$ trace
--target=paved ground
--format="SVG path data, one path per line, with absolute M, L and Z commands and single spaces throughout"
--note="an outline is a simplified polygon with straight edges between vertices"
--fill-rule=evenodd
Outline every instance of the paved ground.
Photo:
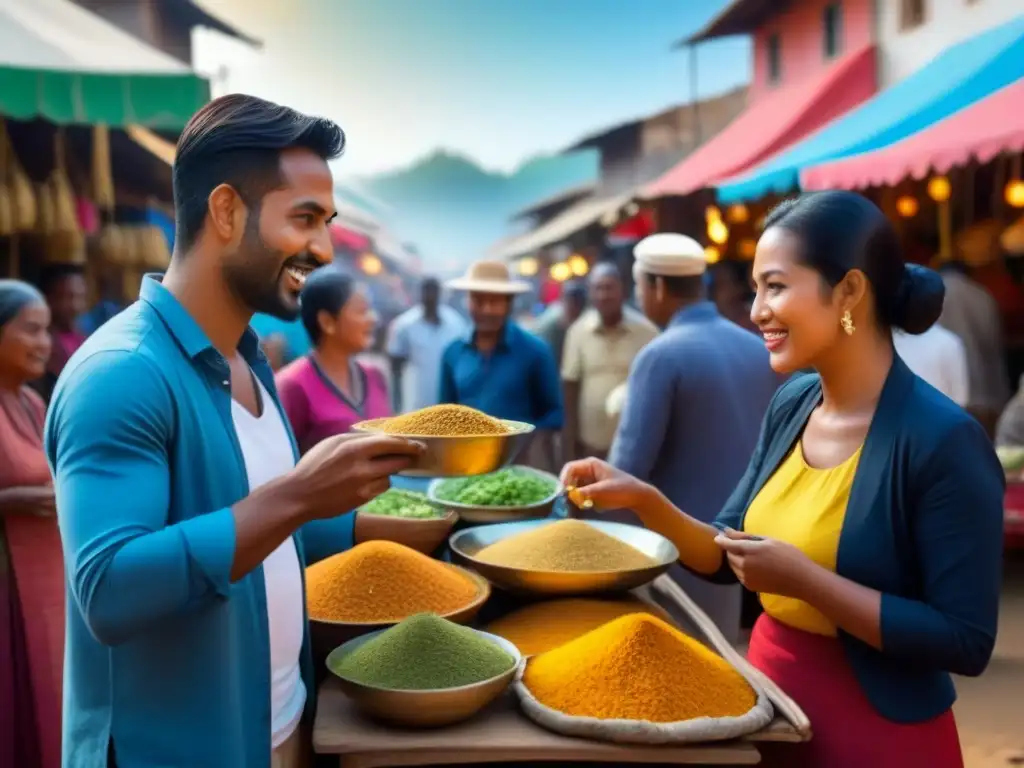
M 1008 561 L 1001 611 L 996 653 L 987 671 L 978 679 L 957 679 L 959 698 L 955 708 L 964 752 L 966 768 L 1005 768 L 1009 766 L 1024 766 L 1024 555 L 1019 555 Z

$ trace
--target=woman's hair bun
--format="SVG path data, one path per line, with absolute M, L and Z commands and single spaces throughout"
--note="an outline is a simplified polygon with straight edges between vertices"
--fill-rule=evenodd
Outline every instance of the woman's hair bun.
M 917 335 L 925 332 L 937 322 L 942 312 L 945 294 L 945 286 L 941 276 L 934 270 L 915 264 L 905 264 L 904 271 L 894 309 L 893 324 L 908 333 Z

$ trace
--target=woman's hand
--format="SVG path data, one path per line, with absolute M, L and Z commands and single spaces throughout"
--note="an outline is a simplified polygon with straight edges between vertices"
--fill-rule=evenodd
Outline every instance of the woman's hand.
M 810 571 L 818 566 L 796 547 L 776 539 L 763 538 L 726 528 L 716 536 L 715 541 L 726 554 L 731 568 L 743 586 L 754 592 L 801 599 L 802 591 L 807 582 Z
M 569 489 L 568 498 L 578 507 L 583 507 L 588 500 L 596 510 L 630 509 L 640 513 L 658 492 L 651 486 L 595 457 L 567 463 L 562 471 L 560 478 L 563 485 Z

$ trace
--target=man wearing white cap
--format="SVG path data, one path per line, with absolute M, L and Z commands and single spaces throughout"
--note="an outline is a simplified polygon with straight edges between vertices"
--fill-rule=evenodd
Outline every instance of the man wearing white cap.
M 770 367 L 768 353 L 760 338 L 721 316 L 713 303 L 705 298 L 703 277 L 707 266 L 702 245 L 681 234 L 659 233 L 641 240 L 634 249 L 634 276 L 640 305 L 647 317 L 666 330 L 639 353 L 629 374 L 628 395 L 611 452 L 610 463 L 657 487 L 677 506 L 702 521 L 711 522 L 721 510 L 745 470 L 757 440 L 763 417 L 780 380 Z M 676 566 L 671 574 L 732 641 L 738 640 L 742 599 L 742 587 L 713 585 Z
M 464 276 L 447 283 L 450 289 L 468 293 L 468 307 L 473 326 L 470 331 L 450 344 L 442 355 L 439 402 L 461 404 L 476 408 L 494 417 L 531 423 L 540 431 L 553 432 L 562 429 L 563 413 L 560 379 L 552 351 L 544 341 L 524 330 L 511 319 L 514 297 L 529 290 L 528 283 L 511 279 L 507 266 L 503 262 L 481 261 L 472 265 Z

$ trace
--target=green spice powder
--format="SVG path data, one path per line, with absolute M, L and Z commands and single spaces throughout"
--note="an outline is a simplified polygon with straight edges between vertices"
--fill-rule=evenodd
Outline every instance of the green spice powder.
M 355 649 L 336 662 L 332 670 L 338 675 L 352 681 L 376 687 L 403 690 L 419 690 L 451 688 L 487 680 L 508 671 L 514 663 L 513 658 L 503 649 L 469 629 L 432 614 L 416 614 Z

